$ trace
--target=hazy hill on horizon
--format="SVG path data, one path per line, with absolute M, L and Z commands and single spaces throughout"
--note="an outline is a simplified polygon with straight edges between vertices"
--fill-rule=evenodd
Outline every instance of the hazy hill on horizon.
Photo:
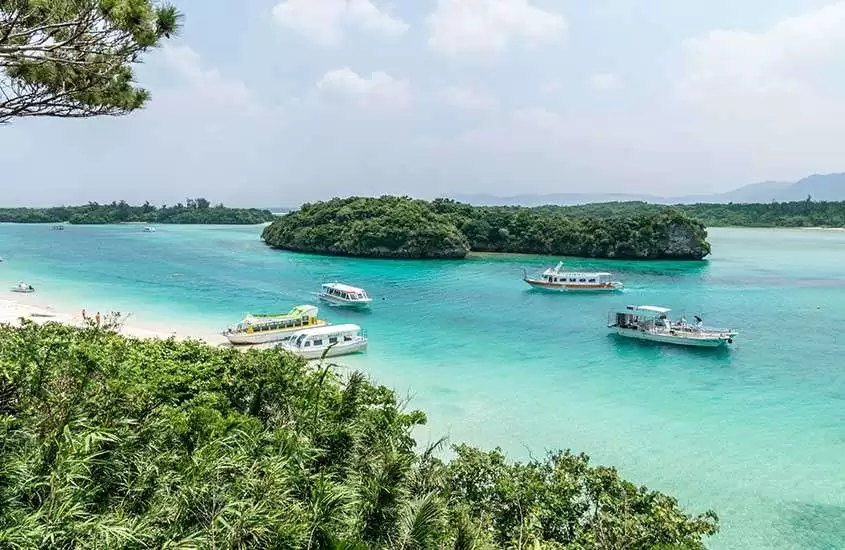
M 489 194 L 455 194 L 450 197 L 457 201 L 478 205 L 509 205 L 536 206 L 548 204 L 569 205 L 609 202 L 624 202 L 637 201 L 657 204 L 734 203 L 758 203 L 802 201 L 809 196 L 816 201 L 845 201 L 845 173 L 813 174 L 794 183 L 771 181 L 754 183 L 723 193 L 667 197 L 647 194 L 606 193 L 602 194 L 579 193 L 523 194 L 511 196 L 500 196 Z

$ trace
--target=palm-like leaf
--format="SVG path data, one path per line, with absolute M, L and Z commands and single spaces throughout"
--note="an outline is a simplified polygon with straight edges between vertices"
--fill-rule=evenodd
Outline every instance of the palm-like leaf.
M 443 514 L 443 507 L 435 493 L 430 493 L 419 499 L 413 501 L 403 508 L 399 518 L 399 528 L 396 546 L 397 550 L 419 550 L 437 547 L 438 539 L 442 532 Z

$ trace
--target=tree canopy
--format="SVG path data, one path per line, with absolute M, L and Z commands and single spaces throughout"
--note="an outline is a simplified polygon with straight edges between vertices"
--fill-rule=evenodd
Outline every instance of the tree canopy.
M 607 217 L 624 217 L 655 214 L 671 210 L 680 211 L 701 221 L 708 227 L 845 227 L 845 202 L 806 201 L 759 203 L 709 203 L 666 205 L 641 202 L 613 202 L 566 206 L 550 205 L 537 207 L 533 210 L 551 215 L 558 215 L 572 218 Z M 487 207 L 496 210 L 518 209 L 520 207 Z
M 278 248 L 305 252 L 379 257 L 462 258 L 470 251 L 503 252 L 637 259 L 701 259 L 711 252 L 703 224 L 678 210 L 663 210 L 645 213 L 607 216 L 572 216 L 552 208 L 498 207 L 477 207 L 445 199 L 430 202 L 402 197 L 385 196 L 378 198 L 353 197 L 303 205 L 299 210 L 280 217 L 264 230 L 262 237 L 268 245 Z
M 361 374 L 326 365 L 312 365 L 276 349 L 243 351 L 215 348 L 196 342 L 129 340 L 103 328 L 76 329 L 52 323 L 41 326 L 29 323 L 20 328 L 0 325 L 0 549 L 54 548 L 132 550 L 151 548 L 188 549 L 487 549 L 703 549 L 705 538 L 717 531 L 716 514 L 687 515 L 673 497 L 628 483 L 612 468 L 591 465 L 586 456 L 563 451 L 525 462 L 511 463 L 500 450 L 484 451 L 464 445 L 454 446 L 452 459 L 442 458 L 439 443 L 417 449 L 412 429 L 426 421 L 424 413 L 406 408 L 389 389 L 371 383 Z
M 174 6 L 151 0 L 0 0 L 0 124 L 18 117 L 88 117 L 102 115 L 123 115 L 142 107 L 149 97 L 148 91 L 135 85 L 132 65 L 141 61 L 143 55 L 179 30 L 181 16 Z
M 142 223 L 183 224 L 257 224 L 271 221 L 276 218 L 270 211 L 252 208 L 229 208 L 219 204 L 212 207 L 206 198 L 186 199 L 186 204 L 178 203 L 178 205 L 157 207 L 147 202 L 140 206 L 132 206 L 124 201 L 114 202 L 107 204 L 90 203 L 82 206 L 65 206 L 49 208 L 22 208 L 0 209 L 0 222 L 33 223 L 57 223 L 68 222 L 72 224 L 111 224 L 131 222 Z

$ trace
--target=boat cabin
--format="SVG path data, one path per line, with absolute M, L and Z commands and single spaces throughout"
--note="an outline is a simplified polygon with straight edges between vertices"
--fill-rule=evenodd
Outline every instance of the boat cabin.
M 298 306 L 292 310 L 288 314 L 278 315 L 254 314 L 248 314 L 244 320 L 235 327 L 235 331 L 251 333 L 256 332 L 277 331 L 292 330 L 300 328 L 306 328 L 318 326 L 322 324 L 318 319 L 318 308 L 311 306 Z
M 544 281 L 551 284 L 565 284 L 602 285 L 610 284 L 612 282 L 610 273 L 601 272 L 593 273 L 565 272 L 558 272 L 554 270 L 547 270 L 542 276 Z
M 646 305 L 642 306 L 637 306 L 629 305 L 623 310 L 612 313 L 609 321 L 609 325 L 617 328 L 628 329 L 640 329 L 658 327 L 670 327 L 670 322 L 667 315 L 672 311 L 664 307 Z
M 366 291 L 360 288 L 350 286 L 339 283 L 327 283 L 322 285 L 322 292 L 324 296 L 339 299 L 337 300 L 352 302 L 369 302 L 371 300 Z
M 342 325 L 334 325 L 310 329 L 294 336 L 288 345 L 289 347 L 303 350 L 307 350 L 324 348 L 347 342 L 351 342 L 361 339 L 364 335 L 360 326 L 353 324 L 344 324 Z

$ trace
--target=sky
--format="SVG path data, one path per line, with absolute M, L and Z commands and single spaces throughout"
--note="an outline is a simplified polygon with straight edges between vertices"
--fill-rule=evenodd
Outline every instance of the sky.
M 137 71 L 138 82 L 153 93 L 148 107 L 127 117 L 78 120 L 22 119 L 0 127 L 0 188 L 3 205 L 49 205 L 118 200 L 172 204 L 197 195 L 236 206 L 292 206 L 333 196 L 403 194 L 428 198 L 453 194 L 640 193 L 679 195 L 725 191 L 761 180 L 793 181 L 810 174 L 845 170 L 845 0 L 711 0 L 707 2 L 596 0 L 176 0 L 185 17 L 182 34 L 148 55 Z

